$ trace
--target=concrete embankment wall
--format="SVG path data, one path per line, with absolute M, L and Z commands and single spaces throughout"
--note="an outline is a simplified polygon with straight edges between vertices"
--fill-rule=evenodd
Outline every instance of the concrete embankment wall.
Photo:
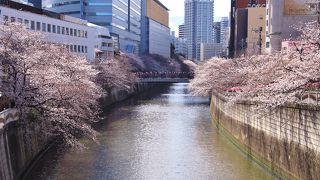
M 49 143 L 48 138 L 41 135 L 40 129 L 33 127 L 27 127 L 17 122 L 19 121 L 12 121 L 0 129 L 0 179 L 3 180 L 19 179 L 32 163 L 39 153 L 44 150 Z
M 141 83 L 137 83 L 130 91 L 120 91 L 116 89 L 112 89 L 108 94 L 108 95 L 103 98 L 102 97 L 103 106 L 106 107 L 107 107 L 117 102 L 123 101 L 124 100 L 135 94 L 138 94 L 142 92 L 150 89 L 160 84 L 156 83 L 151 83 L 139 82 Z
M 213 93 L 210 107 L 213 120 L 216 122 L 218 128 L 237 146 L 248 155 L 248 157 L 254 160 L 259 164 L 271 170 L 280 177 L 287 179 L 295 178 L 300 179 L 320 179 L 320 107 L 301 105 L 289 105 L 285 107 L 274 109 L 262 114 L 256 113 L 256 109 L 254 104 L 249 102 L 244 102 L 229 106 L 225 103 L 225 99 L 223 95 L 217 93 Z
M 7 110 L 6 112 L 1 114 L 0 119 L 0 174 L 0 180 L 14 180 L 22 178 L 26 172 L 42 155 L 53 143 L 52 139 L 49 138 L 42 135 L 40 130 L 32 126 L 26 126 L 20 123 L 17 117 L 16 121 L 11 118 L 16 116 L 15 110 Z M 123 100 L 133 95 L 147 90 L 155 86 L 155 83 L 139 83 L 129 92 L 119 91 L 115 89 L 111 91 L 109 95 L 103 98 L 104 107 L 109 107 L 110 105 Z M 2 117 L 3 114 L 6 117 Z

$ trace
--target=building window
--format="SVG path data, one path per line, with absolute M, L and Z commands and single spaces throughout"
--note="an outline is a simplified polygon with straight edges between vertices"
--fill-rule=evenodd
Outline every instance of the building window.
M 84 53 L 84 46 L 81 46 L 81 52 Z
M 70 52 L 73 52 L 73 45 L 70 45 Z
M 78 50 L 79 54 L 81 51 L 81 47 L 82 46 L 78 45 Z
M 84 33 L 85 38 L 87 38 L 87 34 L 88 35 L 86 30 Z
M 82 31 L 78 30 L 78 37 L 81 37 L 81 32 Z
M 52 25 L 52 32 L 55 33 L 56 33 L 56 25 Z
M 266 48 L 269 48 L 270 46 L 270 42 L 266 42 Z
M 57 26 L 57 33 L 60 34 L 61 34 L 61 27 L 59 26 Z
M 77 36 L 77 31 L 78 30 L 74 29 L 74 36 Z
M 74 29 L 70 28 L 70 36 L 73 36 L 73 30 Z
M 26 20 L 25 18 L 24 23 L 28 30 L 29 26 L 29 20 Z
M 16 18 L 14 17 L 12 17 L 10 18 L 11 22 L 15 22 L 16 20 Z
M 31 21 L 31 28 L 30 26 L 31 30 L 35 30 L 35 21 Z
M 42 32 L 46 32 L 46 23 L 42 23 Z
M 22 18 L 18 18 L 17 20 L 19 24 L 20 22 L 22 25 Z
M 62 32 L 60 33 L 64 35 L 65 33 L 65 27 L 62 27 Z
M 41 30 L 41 24 L 42 23 L 38 22 L 36 24 L 36 30 L 39 31 Z
M 47 24 L 47 32 L 49 32 L 50 34 L 51 30 L 51 24 Z
M 87 46 L 85 46 L 85 53 L 89 52 L 87 50 Z
M 73 45 L 74 51 L 75 52 L 77 52 L 77 45 Z
M 3 19 L 4 21 L 8 21 L 9 19 L 9 17 L 5 15 L 4 14 Z
M 66 35 L 69 35 L 69 28 L 66 28 Z

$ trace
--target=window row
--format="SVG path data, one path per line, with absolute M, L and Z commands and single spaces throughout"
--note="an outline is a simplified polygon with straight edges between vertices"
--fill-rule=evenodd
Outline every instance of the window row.
M 57 25 L 49 24 L 41 22 L 37 22 L 32 20 L 25 19 L 13 17 L 11 17 L 4 15 L 3 17 L 4 21 L 16 22 L 25 24 L 26 27 L 32 30 L 58 34 L 67 35 L 84 38 L 87 38 L 88 36 L 88 35 L 87 31 L 70 28 Z
M 81 53 L 88 53 L 88 50 L 87 46 L 79 45 L 66 45 L 66 47 L 70 52 Z

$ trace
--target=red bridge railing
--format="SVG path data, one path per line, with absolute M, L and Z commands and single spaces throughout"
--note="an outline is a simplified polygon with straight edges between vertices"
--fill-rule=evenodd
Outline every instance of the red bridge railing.
M 134 74 L 139 78 L 171 78 L 182 78 L 193 79 L 194 77 L 194 73 L 192 72 L 135 72 Z

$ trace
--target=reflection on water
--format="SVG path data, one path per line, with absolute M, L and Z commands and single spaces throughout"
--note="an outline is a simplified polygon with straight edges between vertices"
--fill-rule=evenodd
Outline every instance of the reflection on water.
M 34 169 L 28 178 L 33 179 L 92 179 L 96 180 L 113 179 L 125 180 L 127 179 L 140 180 L 177 179 L 181 180 L 190 179 L 272 179 L 272 177 L 247 159 L 217 131 L 216 127 L 211 122 L 207 98 L 194 97 L 188 94 L 187 84 L 176 83 L 171 85 L 150 97 L 148 93 L 141 97 L 128 101 L 106 113 L 106 121 L 98 126 L 100 144 L 87 143 L 88 149 L 81 152 L 73 152 L 63 153 L 59 151 L 49 153 Z

